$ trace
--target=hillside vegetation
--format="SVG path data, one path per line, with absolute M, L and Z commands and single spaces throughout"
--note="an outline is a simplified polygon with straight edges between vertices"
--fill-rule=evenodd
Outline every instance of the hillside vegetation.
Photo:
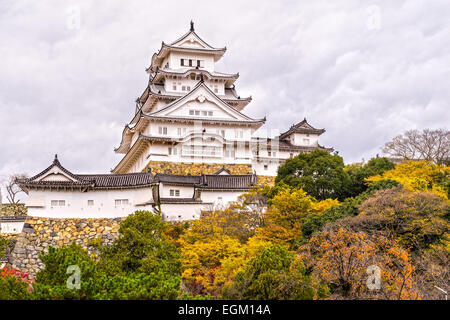
M 31 291 L 21 278 L 7 275 L 0 277 L 0 299 L 441 299 L 442 295 L 434 286 L 449 291 L 450 218 L 449 191 L 449 167 L 425 161 L 411 161 L 396 165 L 385 158 L 374 158 L 364 164 L 345 165 L 341 157 L 319 150 L 289 159 L 279 168 L 275 186 L 255 189 L 241 197 L 238 203 L 212 212 L 204 212 L 199 220 L 182 223 L 165 223 L 159 217 L 143 211 L 136 212 L 121 223 L 119 237 L 111 247 L 99 247 L 99 256 L 92 256 L 75 244 L 57 249 L 52 247 L 47 254 L 40 256 L 46 267 L 38 273 Z M 80 278 L 79 287 L 68 286 L 68 266 L 78 266 Z

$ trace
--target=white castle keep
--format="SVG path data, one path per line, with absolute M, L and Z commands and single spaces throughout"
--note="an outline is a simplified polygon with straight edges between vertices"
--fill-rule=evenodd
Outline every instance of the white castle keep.
M 251 97 L 239 97 L 234 84 L 240 74 L 227 74 L 215 70 L 215 63 L 223 57 L 227 48 L 216 48 L 208 44 L 197 35 L 192 21 L 190 30 L 177 40 L 169 44 L 163 42 L 159 51 L 152 56 L 150 65 L 146 70 L 149 75 L 149 82 L 141 96 L 137 100 L 133 118 L 124 128 L 120 144 L 114 151 L 125 155 L 110 174 L 75 174 L 63 167 L 56 156 L 52 164 L 45 170 L 31 178 L 19 180 L 19 185 L 29 195 L 26 204 L 29 216 L 72 218 L 124 217 L 139 209 L 149 210 L 162 215 L 164 220 L 184 220 L 198 218 L 201 211 L 236 201 L 239 195 L 258 184 L 258 176 L 276 176 L 278 166 L 290 157 L 317 149 L 332 151 L 319 145 L 318 138 L 326 130 L 314 128 L 304 119 L 275 138 L 256 137 L 255 133 L 265 122 L 266 118 L 254 119 L 241 112 L 252 101 Z M 214 172 L 183 175 L 152 171 L 152 163 L 177 165 L 196 164 L 218 165 L 223 168 Z M 245 174 L 232 174 L 227 168 L 237 165 L 246 166 L 252 169 Z

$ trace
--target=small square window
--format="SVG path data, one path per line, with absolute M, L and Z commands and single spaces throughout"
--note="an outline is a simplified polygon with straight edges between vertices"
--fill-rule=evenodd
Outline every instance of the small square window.
M 189 110 L 189 114 L 192 115 L 194 115 L 194 110 Z
M 268 170 L 268 165 L 264 165 L 264 170 Z
M 172 147 L 169 147 L 168 150 L 168 154 L 171 155 L 177 155 L 177 149 Z
M 202 115 L 205 116 L 207 116 L 207 111 L 202 111 Z
M 129 200 L 127 199 L 116 199 L 115 202 L 115 206 L 120 206 L 127 205 L 129 204 Z
M 88 206 L 93 206 L 94 204 L 94 200 L 88 200 L 87 203 Z
M 208 111 L 208 116 L 213 116 L 213 111 Z
M 200 115 L 200 111 L 199 110 L 195 110 L 195 115 Z

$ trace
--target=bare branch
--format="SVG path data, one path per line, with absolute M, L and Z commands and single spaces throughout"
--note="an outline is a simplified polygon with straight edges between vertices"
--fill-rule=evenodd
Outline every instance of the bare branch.
M 4 184 L 6 191 L 6 197 L 7 201 L 11 204 L 15 204 L 19 203 L 20 199 L 18 199 L 18 195 L 24 191 L 18 186 L 17 182 L 16 184 L 16 179 L 21 179 L 26 178 L 26 174 L 13 174 L 8 177 L 4 183 Z
M 386 143 L 382 149 L 384 153 L 394 157 L 409 160 L 425 160 L 434 162 L 440 164 L 448 164 L 450 160 L 450 131 L 443 129 L 429 130 L 431 129 L 425 129 L 421 132 L 417 130 L 408 130 L 402 135 L 394 137 L 392 141 Z

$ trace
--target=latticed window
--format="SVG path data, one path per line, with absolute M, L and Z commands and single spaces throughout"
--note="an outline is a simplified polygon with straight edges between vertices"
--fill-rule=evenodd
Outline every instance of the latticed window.
M 158 133 L 163 135 L 167 135 L 167 127 L 158 127 Z
M 65 206 L 65 200 L 51 200 L 51 206 Z

